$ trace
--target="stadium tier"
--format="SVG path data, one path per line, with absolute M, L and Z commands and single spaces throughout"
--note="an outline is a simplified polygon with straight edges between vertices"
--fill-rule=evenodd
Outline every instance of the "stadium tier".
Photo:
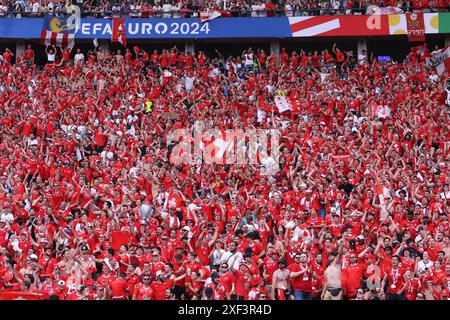
M 356 3 L 325 2 L 335 13 L 323 16 L 315 1 L 277 1 L 270 17 L 270 3 L 229 1 L 212 4 L 183 1 L 169 4 L 181 10 L 166 17 L 165 3 L 79 1 L 73 13 L 48 16 L 49 6 L 57 13 L 58 3 L 16 1 L 12 10 L 9 2 L 4 0 L 0 22 L 0 276 L 0 299 L 72 300 L 448 300 L 450 287 L 450 56 L 450 12 L 429 12 L 431 7 L 446 11 L 446 2 L 384 3 L 395 7 L 369 15 L 355 13 Z M 182 7 L 192 13 L 182 16 Z

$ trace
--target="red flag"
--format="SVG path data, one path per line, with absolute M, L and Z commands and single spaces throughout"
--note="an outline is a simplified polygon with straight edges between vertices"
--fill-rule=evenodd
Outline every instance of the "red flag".
M 425 41 L 425 30 L 423 13 L 419 12 L 421 13 L 410 13 L 406 14 L 407 29 L 408 37 L 408 41 L 411 42 L 417 42 L 421 41 L 421 42 Z
M 124 18 L 113 18 L 113 24 L 112 37 L 111 41 L 114 42 L 118 42 L 122 44 L 122 46 L 126 47 L 127 45 L 127 41 L 125 31 L 125 25 Z
M 112 248 L 116 251 L 119 250 L 122 245 L 127 245 L 131 240 L 131 242 L 135 240 L 135 238 L 132 233 L 131 233 L 127 231 L 114 231 L 112 232 L 111 233 L 111 244 Z

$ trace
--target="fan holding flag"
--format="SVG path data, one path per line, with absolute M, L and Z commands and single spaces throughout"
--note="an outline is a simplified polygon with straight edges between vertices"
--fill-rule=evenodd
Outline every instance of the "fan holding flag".
M 69 24 L 69 17 L 56 17 L 52 15 L 47 14 L 44 18 L 43 26 L 41 34 L 40 43 L 43 45 L 49 46 L 50 45 L 55 46 L 68 47 L 70 51 L 73 48 L 76 29 L 76 25 Z

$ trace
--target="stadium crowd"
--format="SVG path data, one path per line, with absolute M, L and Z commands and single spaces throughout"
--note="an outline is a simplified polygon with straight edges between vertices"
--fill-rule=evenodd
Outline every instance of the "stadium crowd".
M 46 299 L 77 300 L 266 299 L 447 300 L 450 287 L 449 211 L 450 207 L 450 109 L 445 104 L 445 74 L 441 78 L 423 62 L 429 51 L 425 46 L 413 47 L 404 62 L 381 62 L 363 52 L 357 55 L 334 46 L 330 50 L 289 52 L 284 47 L 279 55 L 249 48 L 239 56 L 206 55 L 202 52 L 186 54 L 176 49 L 148 52 L 137 46 L 112 53 L 97 49 L 85 54 L 48 46 L 48 63 L 41 69 L 34 64 L 34 51 L 29 47 L 20 58 L 7 49 L 0 57 L 0 295 L 13 292 L 40 294 Z M 208 164 L 196 161 L 174 165 L 171 156 L 179 141 L 166 138 L 175 129 L 189 127 L 199 119 L 210 128 L 256 128 L 281 130 L 279 171 L 270 175 L 263 174 L 264 166 Z M 280 114 L 274 102 L 276 96 L 289 98 L 295 107 Z M 201 143 L 207 147 L 215 138 L 204 134 Z
M 386 0 L 331 0 L 327 1 L 309 0 L 285 0 L 275 1 L 269 0 L 247 1 L 235 0 L 225 1 L 219 0 L 215 1 L 185 0 L 127 0 L 119 1 L 97 0 L 75 0 L 71 1 L 55 0 L 0 0 L 0 17 L 42 17 L 44 13 L 57 14 L 63 14 L 72 10 L 75 4 L 79 7 L 83 17 L 109 18 L 109 17 L 144 18 L 154 17 L 159 18 L 180 18 L 199 17 L 202 11 L 212 11 L 218 9 L 234 17 L 256 17 L 289 16 L 329 15 L 342 14 L 362 14 L 371 13 L 371 6 L 395 8 L 399 12 L 437 12 L 448 11 L 450 4 L 449 0 L 410 0 L 406 1 Z

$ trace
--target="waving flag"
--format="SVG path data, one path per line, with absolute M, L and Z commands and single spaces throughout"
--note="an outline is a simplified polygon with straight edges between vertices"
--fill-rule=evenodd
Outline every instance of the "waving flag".
M 40 43 L 44 45 L 57 45 L 71 49 L 73 48 L 74 44 L 75 30 L 76 32 L 75 26 L 71 25 L 68 21 L 69 17 L 56 17 L 52 15 L 45 15 L 44 20 L 43 26 L 41 34 Z
M 436 70 L 439 76 L 440 76 L 446 72 L 450 71 L 450 47 L 446 47 L 442 49 L 432 53 L 430 58 L 426 58 L 427 65 L 432 68 L 436 68 Z
M 232 17 L 232 15 L 228 12 L 224 10 L 216 9 L 212 11 L 206 11 L 200 12 L 200 22 L 204 22 L 209 21 L 215 19 L 219 17 Z
M 215 10 L 214 11 L 208 12 L 209 11 L 200 12 L 200 21 L 203 22 L 209 21 L 219 17 L 221 16 L 221 13 L 219 11 Z
M 276 96 L 274 100 L 279 112 L 282 113 L 286 111 L 288 111 L 292 109 L 291 102 L 289 98 L 285 96 Z
M 125 25 L 124 18 L 114 18 L 113 21 L 112 39 L 110 40 L 113 42 L 119 42 L 122 46 L 126 47 L 127 45 L 127 41 L 125 31 Z
M 425 41 L 425 30 L 424 17 L 423 13 L 407 13 L 406 16 L 407 27 L 408 41 L 411 42 L 419 42 Z
M 295 112 L 299 111 L 299 101 L 293 98 L 284 96 L 275 96 L 274 101 L 279 113 L 282 113 L 286 111 L 290 111 Z

